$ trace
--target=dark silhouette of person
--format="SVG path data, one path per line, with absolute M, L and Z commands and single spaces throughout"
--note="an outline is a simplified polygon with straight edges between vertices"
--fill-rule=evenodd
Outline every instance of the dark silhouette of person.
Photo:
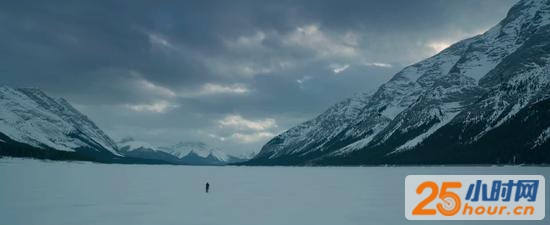
M 210 188 L 210 184 L 207 182 L 205 186 L 206 192 L 207 193 L 208 193 Z

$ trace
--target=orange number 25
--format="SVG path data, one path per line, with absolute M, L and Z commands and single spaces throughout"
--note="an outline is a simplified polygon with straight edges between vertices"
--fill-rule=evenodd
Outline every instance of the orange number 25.
M 422 194 L 426 188 L 431 189 L 431 194 L 417 205 L 412 212 L 413 215 L 435 215 L 437 211 L 440 213 L 445 216 L 452 216 L 456 214 L 460 209 L 461 205 L 461 201 L 459 196 L 455 193 L 446 189 L 453 188 L 459 188 L 463 185 L 459 182 L 443 182 L 441 186 L 441 191 L 438 196 L 439 189 L 438 185 L 434 182 L 428 181 L 419 185 L 415 192 L 418 194 Z M 425 209 L 426 205 L 430 204 L 437 197 L 438 197 L 444 202 L 436 204 L 438 210 L 432 209 Z

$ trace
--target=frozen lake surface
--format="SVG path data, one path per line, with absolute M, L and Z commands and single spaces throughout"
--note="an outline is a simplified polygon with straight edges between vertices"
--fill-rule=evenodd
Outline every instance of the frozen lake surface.
M 309 224 L 313 225 L 384 224 L 520 224 L 550 224 L 550 219 L 538 221 L 407 221 L 404 215 L 404 180 L 408 174 L 536 174 L 545 176 L 548 183 L 550 168 L 543 167 L 328 167 L 203 167 L 152 165 L 110 165 L 80 162 L 55 162 L 2 158 L 0 162 L 0 224 L 13 225 L 75 225 L 111 225 L 193 225 L 197 224 L 228 225 L 292 225 Z M 211 183 L 211 194 L 204 193 L 205 182 Z

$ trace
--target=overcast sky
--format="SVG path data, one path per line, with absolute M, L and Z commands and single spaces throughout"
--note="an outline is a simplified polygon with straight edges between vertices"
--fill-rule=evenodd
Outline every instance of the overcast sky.
M 0 6 L 0 84 L 15 87 L 38 87 L 53 96 L 65 98 L 87 115 L 116 140 L 128 136 L 157 145 L 170 145 L 180 141 L 201 141 L 237 154 L 258 151 L 264 143 L 277 134 L 320 113 L 333 104 L 357 93 L 373 91 L 402 68 L 432 55 L 454 42 L 483 32 L 497 23 L 517 0 L 431 0 L 340 1 L 333 0 L 287 1 L 67 1 L 3 1 Z

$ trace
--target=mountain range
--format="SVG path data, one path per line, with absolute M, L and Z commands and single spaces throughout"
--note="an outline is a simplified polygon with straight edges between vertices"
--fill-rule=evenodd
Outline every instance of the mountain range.
M 12 88 L 4 86 L 0 88 L 0 156 L 27 157 L 58 160 L 81 160 L 108 163 L 135 163 L 158 164 L 209 165 L 221 165 L 243 161 L 244 159 L 229 155 L 218 149 L 209 148 L 206 144 L 198 142 L 187 142 L 167 147 L 154 147 L 146 143 L 128 139 L 116 143 L 86 116 L 70 105 L 66 100 L 61 98 L 57 99 L 50 97 L 40 90 L 35 88 Z
M 202 142 L 181 142 L 171 146 L 157 147 L 145 142 L 137 141 L 132 138 L 125 138 L 118 143 L 120 152 L 124 155 L 136 158 L 160 160 L 169 162 L 174 164 L 193 165 L 222 165 L 241 162 L 247 160 L 247 158 L 243 157 L 242 158 L 227 154 L 220 150 L 209 146 Z
M 360 94 L 336 104 L 317 117 L 298 125 L 271 139 L 247 165 L 373 165 L 396 164 L 529 164 L 550 163 L 550 0 L 522 0 L 513 6 L 502 21 L 484 33 L 458 42 L 429 58 L 404 68 L 372 94 Z

